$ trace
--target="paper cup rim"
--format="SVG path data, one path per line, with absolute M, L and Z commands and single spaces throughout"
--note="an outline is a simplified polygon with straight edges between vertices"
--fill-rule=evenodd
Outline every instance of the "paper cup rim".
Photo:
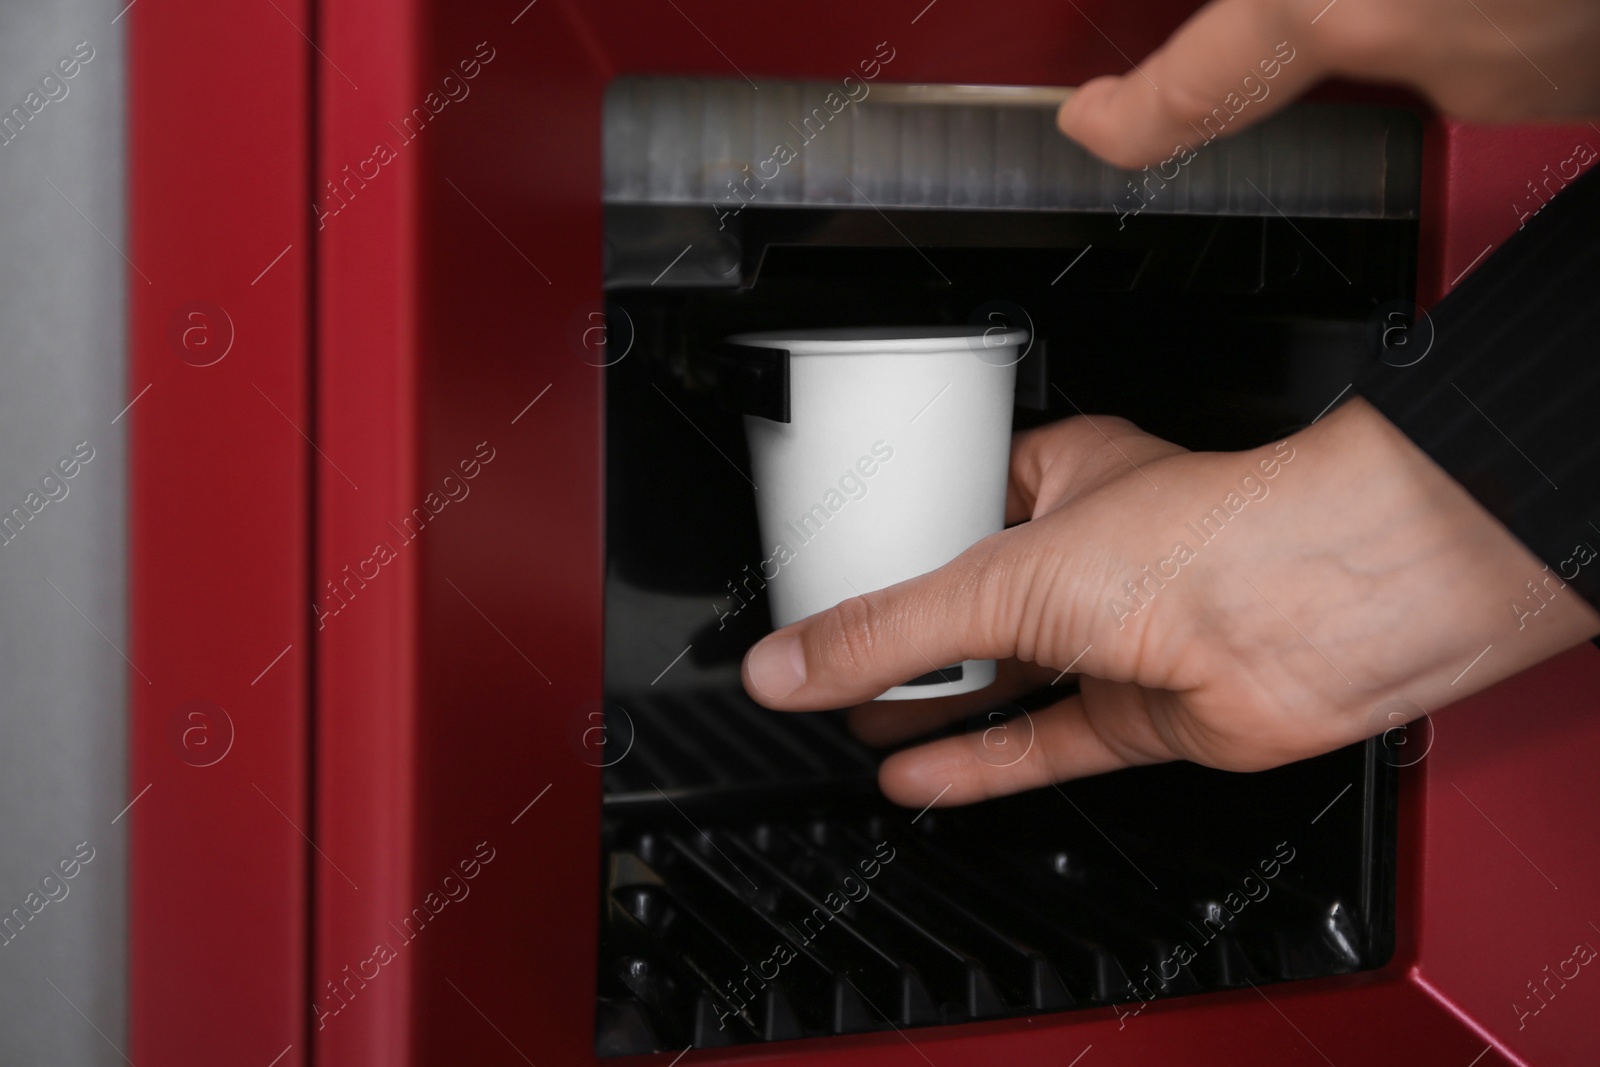
M 783 349 L 795 355 L 908 353 L 912 354 L 948 352 L 959 347 L 973 348 L 975 342 L 985 349 L 997 349 L 1025 344 L 1030 336 L 1027 329 L 1012 329 L 995 332 L 990 328 L 971 326 L 890 327 L 843 327 L 733 334 L 726 339 L 729 344 Z

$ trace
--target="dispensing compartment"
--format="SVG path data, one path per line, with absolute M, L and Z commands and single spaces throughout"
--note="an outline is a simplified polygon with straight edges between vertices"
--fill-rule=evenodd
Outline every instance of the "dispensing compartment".
M 628 78 L 613 85 L 605 111 L 607 304 L 574 328 L 595 330 L 594 363 L 606 366 L 606 706 L 583 741 L 605 773 L 596 1052 L 605 1056 L 793 1039 L 1111 1006 L 1134 1013 L 1147 1001 L 1380 968 L 1393 952 L 1397 757 L 1377 739 L 1270 772 L 1234 775 L 1182 763 L 1136 769 L 959 809 L 902 810 L 876 792 L 878 754 L 852 739 L 840 713 L 776 714 L 751 703 L 738 684 L 740 657 L 769 627 L 749 460 L 714 349 L 738 331 L 849 325 L 1026 325 L 1037 338 L 1018 367 L 1017 429 L 1087 412 L 1119 415 L 1193 449 L 1234 449 L 1259 445 L 1306 425 L 1344 391 L 1414 287 L 1421 121 L 1408 111 L 1303 104 L 1234 139 L 1197 139 L 1189 158 L 1134 175 L 1098 164 L 1053 131 L 1054 91 L 882 85 L 834 110 L 829 86 L 733 82 Z M 1029 712 L 1064 694 L 1060 689 L 995 709 L 1024 740 Z M 998 720 L 981 712 L 966 728 L 992 729 Z

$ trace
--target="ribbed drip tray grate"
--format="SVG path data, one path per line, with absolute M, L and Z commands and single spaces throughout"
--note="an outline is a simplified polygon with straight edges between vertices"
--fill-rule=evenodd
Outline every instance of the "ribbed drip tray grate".
M 741 693 L 699 691 L 680 695 L 666 694 L 611 703 L 607 716 L 607 731 L 631 744 L 628 755 L 605 769 L 604 785 L 608 809 L 627 804 L 660 801 L 663 793 L 676 799 L 710 791 L 726 797 L 733 792 L 783 792 L 792 797 L 807 786 L 869 785 L 874 779 L 878 759 L 846 732 L 839 717 L 825 714 L 780 714 L 757 706 Z
M 636 712 L 638 754 L 607 773 L 597 1053 L 609 1056 L 923 1026 L 1120 1003 L 1135 1011 L 1145 999 L 1347 972 L 1380 964 L 1369 927 L 1351 916 L 1349 871 L 1363 816 L 1357 804 L 1322 821 L 1321 858 L 1276 861 L 1263 826 L 1245 827 L 1225 849 L 1190 834 L 1146 836 L 1137 826 L 1090 822 L 1113 778 L 1067 787 L 1083 804 L 1050 789 L 967 809 L 906 812 L 859 785 L 865 756 L 833 721 L 749 710 L 771 726 L 738 727 L 748 757 L 778 735 L 788 739 L 755 773 L 712 739 L 744 721 L 737 697 L 702 703 L 663 701 L 669 727 Z M 1239 907 L 1241 878 L 1253 875 L 1269 892 Z M 1347 774 L 1363 757 L 1356 748 L 1329 757 L 1335 774 Z M 1214 774 L 1193 768 L 1170 768 L 1162 781 Z M 1254 870 L 1256 855 L 1281 869 L 1267 880 Z M 685 729 L 698 738 L 699 750 L 670 734 Z M 1301 774 L 1323 789 L 1315 761 Z M 841 771 L 859 786 L 824 784 Z

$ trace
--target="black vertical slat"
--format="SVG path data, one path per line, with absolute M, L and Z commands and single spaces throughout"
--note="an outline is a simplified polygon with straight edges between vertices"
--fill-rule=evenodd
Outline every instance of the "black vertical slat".
M 940 885 L 952 899 L 1003 918 L 1008 927 L 1023 930 L 1022 937 L 1042 946 L 1077 999 L 1093 1002 L 1105 1002 L 1116 998 L 1124 983 L 1109 949 L 1099 943 L 1091 933 L 1080 933 L 1062 926 L 1055 917 L 1047 917 L 1039 908 L 1039 901 L 1012 895 L 973 873 L 974 865 L 960 863 L 931 846 L 919 834 L 894 838 L 894 846 L 901 851 L 896 860 L 917 869 L 925 878 Z
M 702 913 L 715 916 L 730 938 L 748 946 L 759 976 L 780 942 L 790 942 L 793 935 L 771 914 L 780 907 L 781 890 L 769 888 L 753 895 L 734 884 L 736 876 L 725 875 L 695 850 L 674 841 L 672 858 L 661 865 L 666 880 L 678 897 L 695 900 Z M 868 1017 L 855 997 L 839 995 L 837 975 L 810 956 L 799 953 L 767 983 L 790 989 L 805 1023 L 818 1033 L 836 1033 L 852 1023 L 859 1027 Z
M 673 714 L 674 704 L 670 699 L 658 698 L 651 707 L 647 720 L 656 742 L 654 751 L 679 769 L 683 781 L 688 784 L 727 785 L 735 784 L 741 780 L 737 763 L 725 757 L 719 757 L 689 725 Z
M 844 878 L 852 878 L 868 892 L 860 901 L 847 905 L 860 923 L 872 927 L 878 940 L 906 960 L 922 960 L 919 969 L 927 980 L 936 984 L 941 1001 L 968 1018 L 982 1018 L 1002 1013 L 1009 1006 L 1024 1007 L 1022 981 L 1016 983 L 1014 1004 L 1007 1006 L 982 959 L 965 948 L 955 928 L 962 916 L 950 907 L 908 909 L 900 895 L 874 882 L 863 882 L 860 871 L 802 837 L 789 826 L 774 835 L 767 854 L 784 861 L 792 873 L 810 868 L 814 886 L 825 886 L 841 894 Z M 1011 951 L 1014 947 L 1000 940 L 988 947 L 996 951 Z M 887 877 L 892 865 L 880 868 L 879 877 Z M 1016 961 L 1026 967 L 1025 958 Z
M 751 743 L 743 731 L 732 729 L 709 712 L 706 700 L 691 698 L 682 700 L 667 698 L 663 703 L 663 709 L 676 729 L 696 735 L 708 751 L 722 750 L 716 754 L 722 758 L 731 778 L 745 780 L 753 778 L 770 781 L 778 778 L 784 770 L 756 745 Z
M 900 854 L 896 853 L 895 862 L 878 866 L 877 885 L 894 903 L 924 927 L 941 931 L 941 936 L 960 946 L 960 950 L 973 960 L 983 960 L 983 968 L 993 975 L 1009 996 L 1012 1006 L 1054 1011 L 1071 1005 L 1074 999 L 1048 959 L 1036 948 L 1023 942 L 963 904 L 945 881 L 931 879 L 915 865 L 899 864 Z M 863 850 L 872 848 L 853 828 L 841 827 L 841 837 Z M 974 1017 L 981 1015 L 975 1004 L 971 1011 Z
M 787 918 L 787 923 L 796 935 L 795 945 L 815 958 L 852 987 L 891 1022 L 902 1026 L 923 1025 L 938 1021 L 938 1010 L 926 987 L 919 968 L 888 951 L 857 924 L 841 914 L 824 921 L 815 919 L 812 913 L 832 914 L 830 908 L 787 870 L 738 837 L 729 839 L 742 857 L 761 870 L 771 882 L 786 889 L 805 911 Z M 836 928 L 839 935 L 824 939 L 823 934 L 833 934 Z
M 672 940 L 637 920 L 625 901 L 613 901 L 607 911 L 602 942 L 605 953 L 599 976 L 599 995 L 608 1000 L 634 1003 L 647 1020 L 658 1043 L 654 1049 L 633 1048 L 629 1051 L 653 1051 L 700 1042 L 694 1022 L 700 1012 L 700 1001 L 708 995 L 695 966 Z M 755 1030 L 736 1018 L 733 1026 L 744 1029 L 739 1040 L 748 1040 L 755 1036 Z M 639 1035 L 625 1031 L 611 1033 L 614 1040 L 638 1040 Z
M 1067 813 L 1059 830 L 1015 814 L 1054 818 L 1058 807 L 997 804 L 911 815 L 852 787 L 862 771 L 837 720 L 765 712 L 731 697 L 680 696 L 652 700 L 640 742 L 649 762 L 607 777 L 635 784 L 662 769 L 647 791 L 608 796 L 604 826 L 613 885 L 602 926 L 596 1051 L 612 1055 L 912 1027 L 1344 973 L 1367 961 L 1366 916 L 1346 915 L 1348 883 L 1327 877 L 1332 860 L 1298 863 L 1271 881 L 1272 892 L 1222 924 L 1206 922 L 1207 908 L 1243 885 L 1255 836 L 1208 841 L 1185 828 L 1163 839 L 1160 826 L 1135 820 L 1138 805 L 1116 813 L 1127 826 L 1086 824 Z M 826 902 L 885 839 L 897 850 L 893 862 L 879 864 L 868 895 L 833 913 Z M 1157 972 L 1181 940 L 1196 953 L 1191 963 L 1163 983 Z M 794 957 L 766 978 L 779 943 L 789 945 Z M 740 744 L 712 736 L 725 715 Z M 670 717 L 665 735 L 648 720 Z M 774 749 L 793 738 L 787 755 Z
M 797 729 L 789 714 L 762 708 L 745 698 L 719 694 L 706 698 L 706 705 L 712 714 L 727 720 L 727 729 L 741 728 L 762 738 L 768 747 L 789 763 L 788 773 L 797 777 L 826 778 L 836 773 L 840 760 L 832 749 L 820 749 L 808 732 Z
M 780 713 L 761 708 L 742 695 L 713 691 L 629 698 L 634 733 L 632 750 L 604 772 L 607 799 L 645 799 L 658 787 L 674 792 L 731 790 L 737 788 L 770 790 L 812 783 L 870 783 L 876 768 L 876 758 L 845 732 L 841 725 L 825 716 Z
M 791 718 L 801 730 L 805 731 L 835 754 L 856 767 L 875 769 L 879 761 L 872 753 L 848 734 L 839 721 L 824 713 L 811 713 L 773 712 Z
M 641 791 L 659 786 L 664 789 L 680 788 L 692 784 L 693 766 L 685 767 L 682 759 L 674 759 L 669 748 L 663 753 L 655 716 L 633 716 L 634 728 L 634 746 L 618 765 L 632 762 L 634 789 Z
M 753 1032 L 759 1033 L 760 1025 L 755 1013 L 728 995 L 722 983 L 739 974 L 747 961 L 690 907 L 686 907 L 662 886 L 637 885 L 617 888 L 612 894 L 623 916 L 648 932 L 660 945 L 658 956 L 674 961 L 675 969 L 690 976 L 685 985 L 692 989 L 697 1002 L 695 1028 L 699 1031 L 702 1000 L 711 1006 L 714 1023 L 722 1011 L 728 1011 L 727 1021 L 740 1021 Z M 726 1028 L 717 1028 L 718 1035 L 727 1033 Z M 702 1036 L 697 1034 L 694 1041 L 703 1044 Z M 716 1038 L 704 1038 L 717 1043 L 725 1043 Z

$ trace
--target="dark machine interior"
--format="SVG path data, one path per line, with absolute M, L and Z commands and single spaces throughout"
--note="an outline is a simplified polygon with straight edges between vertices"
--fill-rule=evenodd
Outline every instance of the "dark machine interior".
M 774 714 L 748 701 L 737 682 L 738 659 L 770 626 L 761 596 L 734 596 L 744 567 L 761 560 L 741 419 L 717 404 L 716 364 L 702 355 L 736 330 L 842 325 L 989 323 L 996 312 L 1040 338 L 1019 368 L 1017 429 L 1085 412 L 1115 414 L 1193 449 L 1236 449 L 1271 441 L 1315 419 L 1371 359 L 1374 317 L 1413 292 L 1416 220 L 1240 216 L 750 207 L 721 252 L 726 283 L 655 286 L 644 272 L 608 291 L 607 452 L 607 671 L 604 806 L 597 1052 L 606 1056 L 917 1027 L 1112 1005 L 1134 1013 L 1148 1000 L 1347 973 L 1382 966 L 1393 952 L 1397 760 L 1377 739 L 1271 772 L 1238 775 L 1181 763 L 1136 769 L 959 809 L 902 810 L 880 797 L 873 779 L 879 755 L 851 739 L 840 714 Z M 608 243 L 615 258 L 642 232 L 670 251 L 705 234 L 705 207 L 608 206 Z M 1013 715 L 1062 696 L 1058 690 L 1005 709 Z

